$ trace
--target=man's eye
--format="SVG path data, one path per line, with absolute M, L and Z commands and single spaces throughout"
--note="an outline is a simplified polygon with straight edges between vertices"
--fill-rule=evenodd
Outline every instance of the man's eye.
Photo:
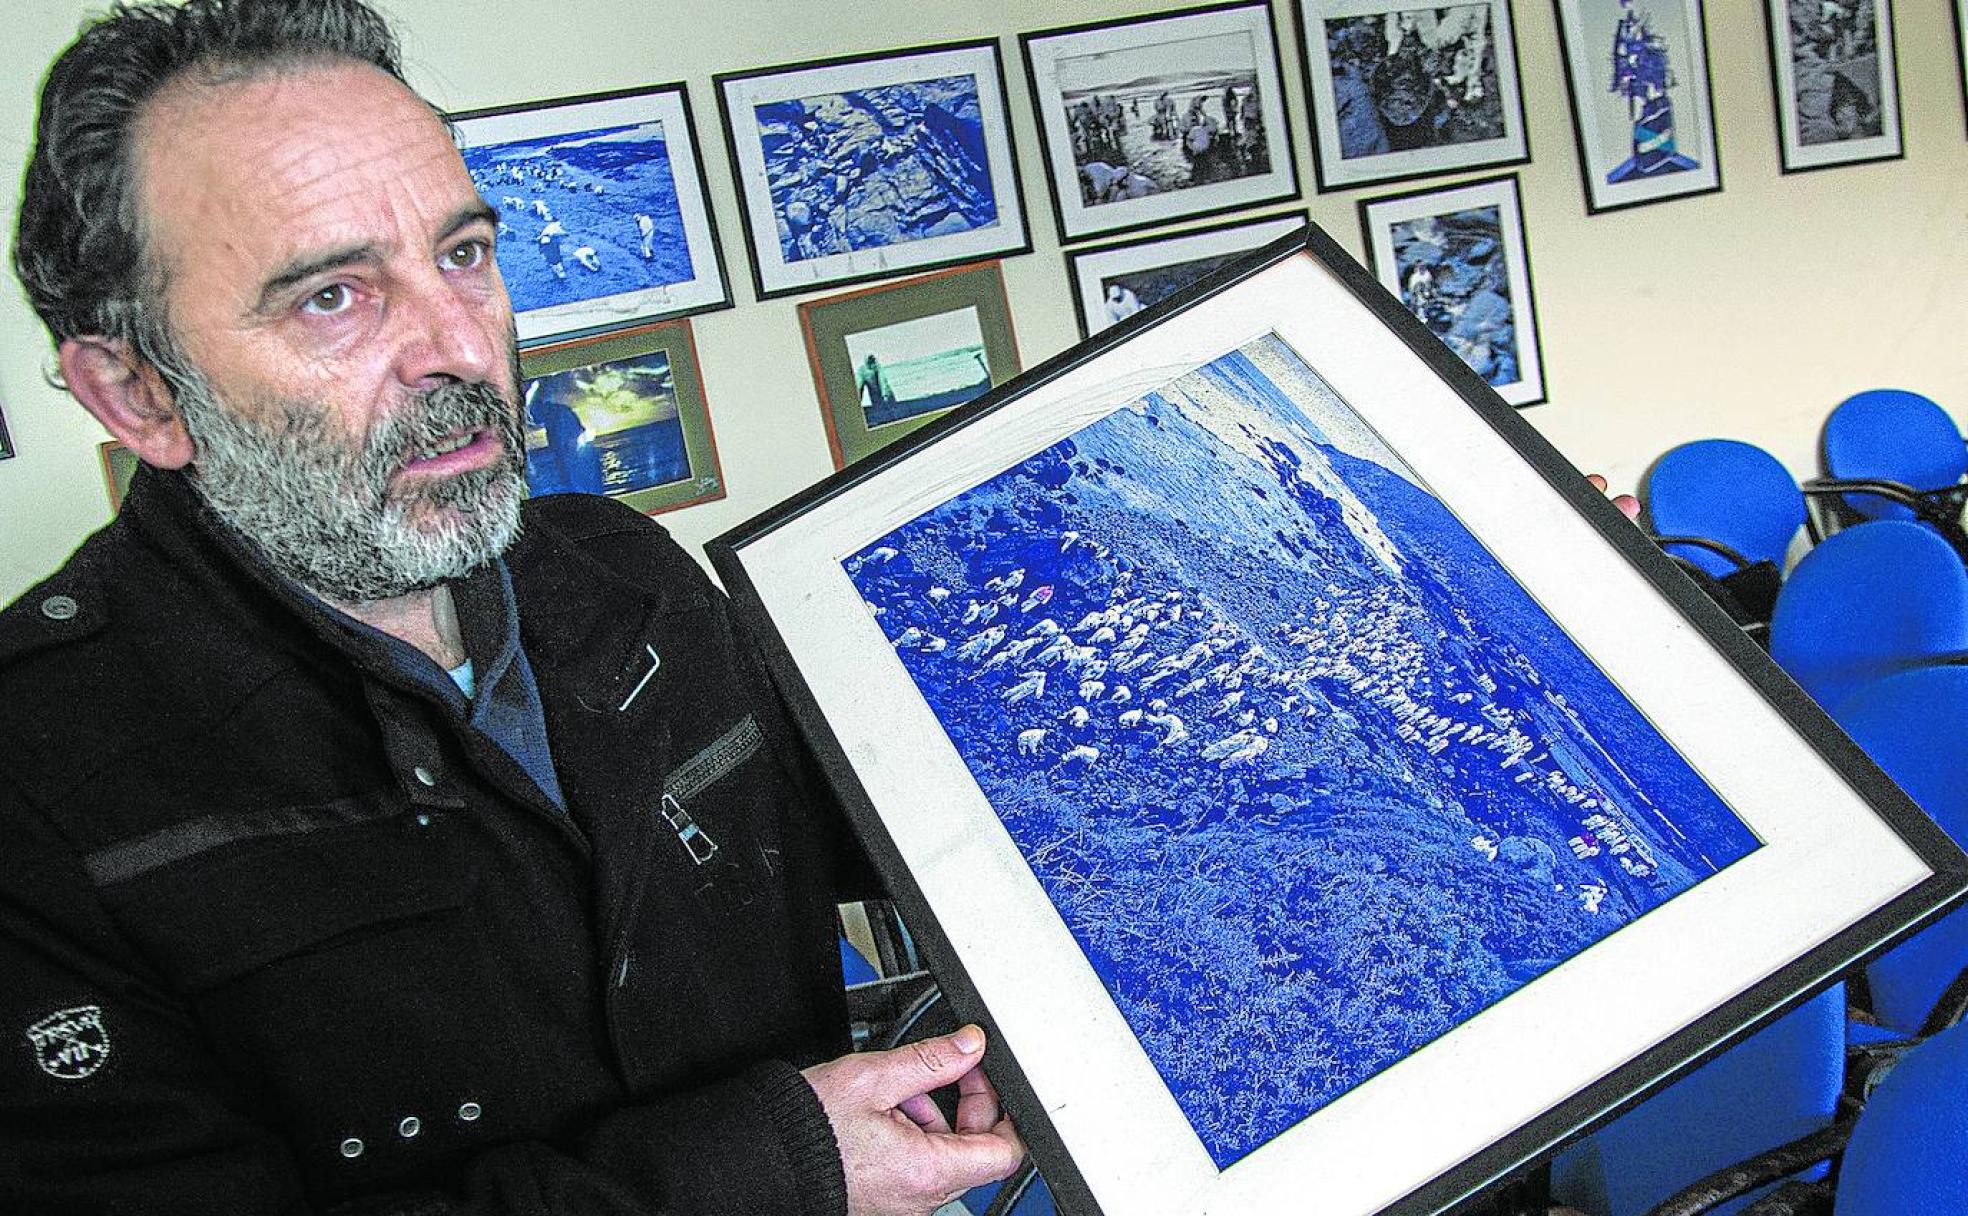
M 333 315 L 346 310 L 353 301 L 353 293 L 346 284 L 336 283 L 320 288 L 307 297 L 302 306 L 303 311 L 317 315 Z
M 489 252 L 486 242 L 479 240 L 470 240 L 453 247 L 444 256 L 443 260 L 448 268 L 461 270 L 475 268 L 484 262 Z

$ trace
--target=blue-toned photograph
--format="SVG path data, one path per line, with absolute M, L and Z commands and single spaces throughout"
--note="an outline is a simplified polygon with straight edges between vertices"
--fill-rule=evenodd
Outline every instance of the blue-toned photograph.
M 1341 160 L 1499 139 L 1505 135 L 1504 100 L 1490 24 L 1490 4 L 1408 9 L 1372 15 L 1326 19 L 1324 23 Z
M 1403 304 L 1493 388 L 1517 383 L 1521 378 L 1508 260 L 1509 246 L 1504 237 L 1499 206 L 1485 206 L 1393 223 L 1391 233 Z
M 958 75 L 759 104 L 754 111 L 782 257 L 788 263 L 993 227 L 1000 221 L 990 169 L 976 77 Z
M 530 495 L 577 492 L 617 496 L 689 479 L 691 470 L 670 361 L 665 353 L 655 353 L 541 376 L 526 382 L 527 440 L 527 479 Z
M 1656 0 L 1644 7 L 1633 0 L 1622 0 L 1611 49 L 1612 78 L 1609 91 L 1623 104 L 1622 124 L 1631 123 L 1631 155 L 1606 172 L 1605 181 L 1612 185 L 1698 169 L 1699 163 L 1682 151 L 1675 136 L 1675 94 L 1686 93 L 1674 62 L 1675 50 L 1665 30 L 1673 28 L 1672 19 L 1681 17 L 1676 0 Z M 1668 25 L 1657 22 L 1656 8 L 1670 9 Z
M 844 336 L 866 427 L 874 428 L 949 409 L 974 399 L 993 386 L 977 307 L 968 306 Z
M 462 155 L 481 196 L 500 210 L 498 262 L 515 310 L 521 312 L 661 288 L 690 281 L 695 274 L 662 121 L 642 123 L 462 148 Z
M 1222 254 L 1206 256 L 1105 276 L 1101 279 L 1102 295 L 1108 324 L 1124 320 L 1246 254 L 1248 250 L 1238 250 Z
M 1269 333 L 1106 416 L 848 555 L 841 565 L 1217 1166 L 1226 1168 L 1331 1101 L 1759 847 L 1758 839 L 1456 517 L 1283 340 Z

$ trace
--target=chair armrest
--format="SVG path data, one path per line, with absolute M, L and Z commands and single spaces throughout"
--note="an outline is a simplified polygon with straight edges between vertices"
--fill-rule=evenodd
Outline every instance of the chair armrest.
M 1650 1210 L 1647 1216 L 1693 1216 L 1822 1161 L 1827 1161 L 1841 1153 L 1853 1132 L 1850 1121 L 1835 1123 L 1739 1163 L 1719 1170 L 1679 1191 Z
M 1671 544 L 1688 545 L 1721 556 L 1739 570 L 1753 564 L 1751 560 L 1727 544 L 1707 538 L 1695 536 L 1670 535 L 1650 537 L 1656 544 L 1664 549 Z

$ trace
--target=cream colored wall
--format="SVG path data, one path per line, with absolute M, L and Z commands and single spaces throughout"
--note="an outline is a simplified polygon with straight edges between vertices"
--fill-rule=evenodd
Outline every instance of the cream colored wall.
M 1968 332 L 1968 146 L 1947 0 L 1901 0 L 1897 8 L 1906 159 L 1783 177 L 1779 172 L 1764 25 L 1750 0 L 1711 3 L 1708 17 L 1724 189 L 1717 195 L 1586 217 L 1551 5 L 1519 0 L 1515 9 L 1533 163 L 1519 170 L 1551 400 L 1527 414 L 1572 461 L 1629 488 L 1655 455 L 1684 439 L 1725 435 L 1764 444 L 1801 476 L 1814 472 L 1816 432 L 1830 406 L 1859 388 L 1892 383 L 1926 392 L 1968 420 L 1968 369 L 1959 335 Z M 397 0 L 411 78 L 439 106 L 456 109 L 686 79 L 707 155 L 707 175 L 739 307 L 696 319 L 698 344 L 730 498 L 661 518 L 693 546 L 764 509 L 832 469 L 795 312 L 798 298 L 752 302 L 737 209 L 710 84 L 712 73 L 901 45 L 992 35 L 1002 37 L 1036 251 L 1003 264 L 1022 355 L 1029 367 L 1077 338 L 1064 264 L 1054 234 L 1015 34 L 1055 24 L 1176 7 L 1137 0 L 954 2 L 950 0 L 553 0 Z M 46 338 L 12 280 L 0 299 L 0 400 L 19 455 L 0 464 L 0 602 L 18 595 L 109 517 L 95 455 L 102 433 L 70 400 L 45 384 Z M 48 61 L 73 35 L 84 6 L 67 0 L 12 5 L 0 61 L 0 165 L 24 164 L 38 81 Z M 1298 69 L 1290 60 L 1296 5 L 1277 2 L 1300 166 L 1314 218 L 1358 253 L 1356 200 L 1373 189 L 1316 196 Z M 11 235 L 17 199 L 9 188 L 0 221 Z

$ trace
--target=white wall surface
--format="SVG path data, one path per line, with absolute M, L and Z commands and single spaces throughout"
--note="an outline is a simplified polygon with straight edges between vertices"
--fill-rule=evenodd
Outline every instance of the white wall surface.
M 1801 477 L 1815 473 L 1817 432 L 1827 411 L 1848 393 L 1882 384 L 1918 389 L 1968 420 L 1968 136 L 1948 0 L 1901 0 L 1896 6 L 1906 159 L 1785 176 L 1780 173 L 1763 16 L 1751 0 L 1718 0 L 1707 12 L 1724 191 L 1717 194 L 1587 217 L 1552 8 L 1542 0 L 1516 0 L 1515 15 L 1533 162 L 1519 171 L 1550 398 L 1526 414 L 1573 462 L 1629 489 L 1656 455 L 1685 439 L 1722 435 L 1765 445 Z M 1055 355 L 1078 338 L 1015 34 L 1061 24 L 1182 7 L 1153 0 L 857 0 L 393 0 L 412 81 L 440 106 L 453 110 L 686 79 L 738 307 L 694 321 L 729 498 L 660 517 L 688 545 L 700 544 L 832 470 L 792 296 L 761 304 L 751 298 L 740 221 L 709 79 L 713 73 L 899 46 L 992 35 L 1002 38 L 1035 252 L 1003 263 L 1024 365 Z M 0 602 L 13 598 L 53 568 L 110 514 L 95 454 L 103 433 L 70 399 L 44 382 L 49 342 L 10 274 L 0 296 L 0 404 L 19 455 L 0 464 Z M 0 57 L 0 159 L 13 182 L 27 155 L 39 78 L 90 7 L 70 0 L 28 0 L 10 6 Z M 1314 219 L 1361 257 L 1356 201 L 1387 189 L 1316 195 L 1291 0 L 1275 0 L 1302 184 Z M 7 186 L 0 219 L 10 244 L 18 192 Z

